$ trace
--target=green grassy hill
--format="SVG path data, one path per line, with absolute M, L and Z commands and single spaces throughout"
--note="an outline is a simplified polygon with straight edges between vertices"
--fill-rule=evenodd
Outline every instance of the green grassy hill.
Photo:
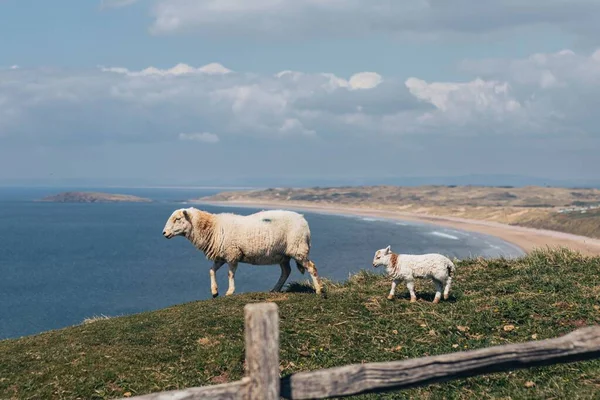
M 600 238 L 600 210 L 591 210 L 585 213 L 576 212 L 563 214 L 557 213 L 551 213 L 541 216 L 533 216 L 531 217 L 525 216 L 514 225 L 518 225 L 540 229 L 546 229 L 558 231 L 595 238 Z
M 363 362 L 390 361 L 560 336 L 580 327 L 600 323 L 600 258 L 589 258 L 563 250 L 537 252 L 518 260 L 467 260 L 459 263 L 451 300 L 432 305 L 432 284 L 422 281 L 416 286 L 421 299 L 417 304 L 409 304 L 407 290 L 403 286 L 395 301 L 386 301 L 390 281 L 379 275 L 360 273 L 341 284 L 328 283 L 329 296 L 325 299 L 315 296 L 304 284 L 291 284 L 289 292 L 276 294 L 255 293 L 184 304 L 154 312 L 103 320 L 25 338 L 0 341 L 0 399 L 70 398 L 112 398 L 238 380 L 243 376 L 243 306 L 251 302 L 274 301 L 279 305 L 281 322 L 281 374 Z M 483 399 L 488 398 L 595 398 L 600 391 L 600 360 L 483 376 L 378 396 L 361 396 L 357 398 Z

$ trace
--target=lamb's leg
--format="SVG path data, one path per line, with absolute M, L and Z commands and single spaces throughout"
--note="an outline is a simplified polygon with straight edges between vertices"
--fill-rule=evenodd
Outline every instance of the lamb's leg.
M 290 261 L 289 259 L 286 259 L 280 263 L 281 270 L 281 274 L 279 279 L 271 291 L 272 292 L 277 292 L 281 291 L 282 288 L 289 276 L 291 272 Z
M 410 279 L 412 280 L 408 280 L 406 284 L 408 289 L 410 293 L 410 302 L 413 303 L 417 301 L 417 297 L 414 288 L 414 280 Z
M 229 267 L 228 278 L 229 276 L 229 285 L 227 293 L 226 291 L 226 296 L 229 296 L 233 294 L 235 290 L 235 284 L 234 280 L 235 274 L 237 267 L 237 263 L 228 263 Z
M 448 276 L 446 280 L 443 296 L 444 298 L 444 300 L 447 300 L 449 298 L 449 294 L 451 286 L 452 280 L 452 276 Z
M 443 285 L 439 280 L 435 279 L 433 279 L 434 287 L 435 285 L 436 293 L 433 302 L 435 304 L 439 303 L 440 300 L 442 295 Z
M 218 288 L 216 278 L 216 273 L 221 266 L 225 263 L 220 261 L 215 261 L 209 272 L 210 273 L 211 283 L 211 291 L 213 298 L 217 297 L 218 295 Z
M 398 280 L 396 279 L 395 278 L 392 282 L 391 290 L 387 298 L 389 300 L 393 300 L 395 293 L 396 287 L 398 283 Z

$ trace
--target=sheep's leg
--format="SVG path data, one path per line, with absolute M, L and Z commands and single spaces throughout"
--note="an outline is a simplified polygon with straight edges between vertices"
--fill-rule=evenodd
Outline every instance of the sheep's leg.
M 395 278 L 392 282 L 392 284 L 390 292 L 387 298 L 389 300 L 393 300 L 395 293 L 396 287 L 398 283 L 398 280 L 396 279 Z
M 220 261 L 215 261 L 209 272 L 210 273 L 211 283 L 211 291 L 213 298 L 217 297 L 218 295 L 218 288 L 216 278 L 216 273 L 221 266 L 225 263 Z
M 272 292 L 277 292 L 281 291 L 282 288 L 289 276 L 291 272 L 290 259 L 286 259 L 280 263 L 281 270 L 281 274 L 279 279 L 271 291 Z
M 306 263 L 306 266 L 311 276 L 315 288 L 316 294 L 321 294 L 322 292 L 322 285 L 320 279 L 318 275 L 317 269 L 315 265 L 312 261 L 308 260 Z
M 412 280 L 408 280 L 406 285 L 410 293 L 410 302 L 412 303 L 417 301 L 417 297 L 414 288 L 414 281 Z
M 226 296 L 229 296 L 233 294 L 235 290 L 235 284 L 234 280 L 235 274 L 237 267 L 237 263 L 228 263 L 229 267 L 228 278 L 229 276 L 229 285 L 227 293 L 226 291 Z
M 322 294 L 322 285 L 319 278 L 316 266 L 313 262 L 307 259 L 301 259 L 295 258 L 295 260 L 307 270 L 308 270 L 311 276 L 316 293 L 317 294 Z
M 435 279 L 433 279 L 434 287 L 435 285 L 436 293 L 433 302 L 435 304 L 439 303 L 440 300 L 442 295 L 443 285 L 439 280 Z
M 449 294 L 451 286 L 452 280 L 452 276 L 448 276 L 445 284 L 443 296 L 445 301 L 446 300 L 449 298 Z

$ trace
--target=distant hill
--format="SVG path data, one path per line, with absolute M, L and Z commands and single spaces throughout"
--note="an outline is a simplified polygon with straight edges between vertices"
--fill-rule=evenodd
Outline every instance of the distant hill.
M 152 200 L 135 196 L 129 195 L 116 194 L 96 192 L 65 192 L 55 195 L 46 197 L 38 201 L 47 202 L 70 203 L 103 203 L 126 202 L 151 202 Z
M 595 205 L 600 203 L 600 189 L 574 189 L 532 186 L 523 187 L 501 186 L 494 187 L 476 186 L 430 186 L 411 187 L 387 186 L 314 187 L 310 188 L 274 188 L 263 190 L 235 191 L 222 192 L 202 199 L 212 201 L 271 201 L 304 202 L 327 204 L 341 204 L 355 206 L 383 206 L 402 207 L 406 209 L 428 207 L 513 207 L 544 208 Z
M 596 238 L 600 238 L 600 190 L 596 189 L 529 186 L 522 187 L 502 186 L 493 187 L 485 186 L 431 186 L 381 186 L 315 187 L 309 188 L 273 188 L 264 190 L 230 191 L 199 199 L 202 202 L 240 202 L 257 204 L 274 203 L 281 205 L 305 205 L 334 207 L 339 206 L 398 211 L 424 215 L 447 216 L 504 223 L 540 229 L 547 229 Z

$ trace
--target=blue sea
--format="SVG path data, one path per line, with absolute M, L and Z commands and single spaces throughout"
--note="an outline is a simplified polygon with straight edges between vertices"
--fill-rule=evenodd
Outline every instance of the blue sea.
M 205 189 L 84 189 L 149 197 L 154 203 L 84 204 L 42 203 L 34 200 L 67 190 L 82 190 L 75 188 L 0 188 L 0 340 L 28 335 L 81 323 L 84 319 L 98 315 L 117 316 L 158 309 L 177 304 L 210 298 L 209 261 L 184 238 L 164 239 L 161 233 L 167 219 L 175 208 L 191 206 L 184 201 L 219 192 Z M 389 244 L 396 252 L 409 253 L 437 252 L 453 257 L 464 258 L 472 256 L 495 257 L 514 257 L 522 254 L 521 250 L 510 244 L 493 237 L 418 223 L 310 213 L 304 213 L 311 228 L 313 245 L 311 255 L 321 276 L 334 280 L 345 280 L 351 274 L 363 269 L 373 270 L 371 263 L 374 251 Z M 236 276 L 236 293 L 270 290 L 279 277 L 279 266 L 252 266 L 241 263 Z M 258 210 L 231 207 L 197 206 L 211 212 L 231 212 L 249 214 Z M 227 289 L 227 267 L 218 271 L 219 293 L 224 294 Z M 309 279 L 294 267 L 288 282 Z

